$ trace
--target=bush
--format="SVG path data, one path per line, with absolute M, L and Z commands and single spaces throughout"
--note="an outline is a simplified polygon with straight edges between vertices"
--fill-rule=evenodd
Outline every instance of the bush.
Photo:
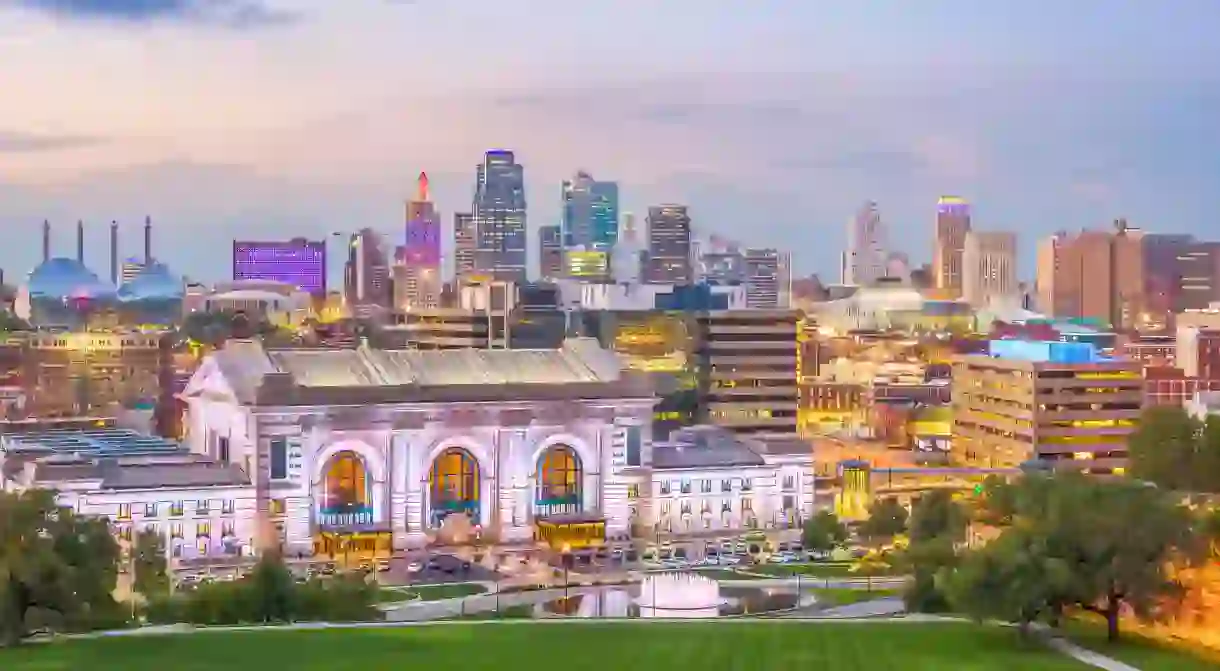
M 362 575 L 339 576 L 327 579 L 317 578 L 298 584 L 284 565 L 276 558 L 263 559 L 250 576 L 231 582 L 204 583 L 192 590 L 180 592 L 170 597 L 152 599 L 145 610 L 147 622 L 154 624 L 188 623 L 202 625 L 229 625 L 300 621 L 367 621 L 379 619 L 380 613 L 376 608 L 376 588 L 366 583 Z

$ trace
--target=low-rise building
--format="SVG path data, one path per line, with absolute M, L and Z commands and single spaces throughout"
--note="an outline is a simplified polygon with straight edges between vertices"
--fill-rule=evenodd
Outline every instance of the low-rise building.
M 74 429 L 45 429 L 34 424 L 13 424 L 0 438 L 0 489 L 15 491 L 33 488 L 56 490 L 58 502 L 79 514 L 108 518 L 121 545 L 128 548 L 137 533 L 150 530 L 162 535 L 169 557 L 179 559 L 208 558 L 231 558 L 251 553 L 257 525 L 255 491 L 244 469 L 187 452 L 181 445 L 161 438 L 112 427 L 84 428 L 98 419 Z
M 703 533 L 749 529 L 776 529 L 799 528 L 802 520 L 811 515 L 814 507 L 814 476 L 812 448 L 808 442 L 796 439 L 758 439 L 736 435 L 722 427 L 697 426 L 676 430 L 667 441 L 653 444 L 651 468 L 648 477 L 651 493 L 641 486 L 630 490 L 631 514 L 638 531 L 645 536 L 657 533 Z

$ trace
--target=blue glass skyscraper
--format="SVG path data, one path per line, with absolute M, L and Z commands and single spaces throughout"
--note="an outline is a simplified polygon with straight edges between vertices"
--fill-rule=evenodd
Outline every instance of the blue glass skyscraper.
M 595 249 L 609 251 L 617 241 L 619 213 L 619 192 L 617 182 L 598 181 L 586 172 L 579 172 L 574 178 L 563 182 L 562 191 L 563 208 L 562 227 L 564 246 L 568 248 Z

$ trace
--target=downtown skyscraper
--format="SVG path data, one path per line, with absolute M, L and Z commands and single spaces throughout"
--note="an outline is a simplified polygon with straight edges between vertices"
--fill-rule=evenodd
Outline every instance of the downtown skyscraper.
M 441 228 L 439 214 L 430 198 L 428 177 L 422 172 L 417 179 L 417 192 L 414 198 L 407 202 L 406 213 L 405 243 L 400 257 L 396 259 L 394 270 L 394 304 L 397 309 L 434 308 L 439 306 L 442 285 L 441 272 L 442 255 L 441 248 Z
M 877 203 L 870 201 L 864 204 L 852 219 L 848 232 L 848 244 L 842 260 L 842 283 L 846 285 L 866 286 L 871 285 L 886 274 L 886 264 L 887 258 L 885 249 L 886 241 L 885 229 L 878 210 Z
M 647 261 L 644 271 L 644 281 L 653 284 L 665 284 L 686 285 L 694 283 L 694 270 L 692 262 L 692 238 L 691 219 L 685 205 L 667 204 L 649 208 Z
M 475 250 L 474 267 L 475 274 L 496 280 L 522 283 L 526 282 L 527 238 L 526 206 L 523 167 L 515 161 L 512 151 L 492 150 L 485 154 L 484 162 L 478 166 L 472 212 L 473 217 Z
M 935 287 L 942 292 L 942 298 L 958 298 L 962 296 L 964 278 L 963 273 L 965 244 L 967 235 L 971 230 L 971 212 L 969 203 L 962 198 L 951 196 L 945 196 L 938 199 L 933 256 L 933 267 Z
M 565 180 L 562 185 L 562 217 L 561 224 L 563 244 L 565 252 L 565 269 L 570 276 L 593 280 L 609 279 L 610 271 L 609 258 L 618 237 L 619 213 L 619 192 L 617 182 L 596 181 L 589 173 L 580 171 L 570 180 Z

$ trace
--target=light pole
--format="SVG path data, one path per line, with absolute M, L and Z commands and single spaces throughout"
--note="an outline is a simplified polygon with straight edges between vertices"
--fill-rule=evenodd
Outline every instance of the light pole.
M 566 600 L 569 595 L 569 574 L 572 557 L 570 545 L 566 543 L 562 546 L 561 555 L 561 559 L 564 570 L 564 599 Z

